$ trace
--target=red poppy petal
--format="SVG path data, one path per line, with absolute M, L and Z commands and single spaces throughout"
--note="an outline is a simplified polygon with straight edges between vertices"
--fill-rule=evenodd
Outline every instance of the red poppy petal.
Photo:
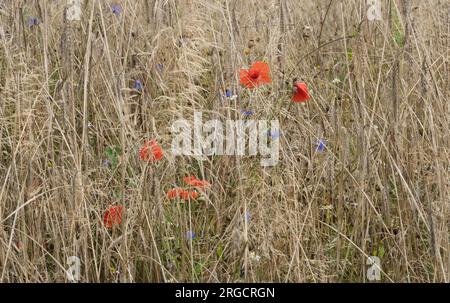
M 302 94 L 297 93 L 297 94 L 294 95 L 292 99 L 293 102 L 303 102 L 309 99 Z
M 309 99 L 310 98 L 307 86 L 305 83 L 296 83 L 295 85 L 296 89 L 296 93 L 294 95 L 292 99 L 295 102 L 303 102 Z
M 163 155 L 163 151 L 161 147 L 158 144 L 156 140 L 153 140 L 149 142 L 144 140 L 144 144 L 142 148 L 140 149 L 139 154 L 140 159 L 144 161 L 158 161 L 162 159 Z
M 256 87 L 257 85 L 257 83 L 252 81 L 253 80 L 248 79 L 247 81 L 243 82 L 241 82 L 241 84 L 250 89 L 252 89 Z
M 242 69 L 240 71 L 240 80 L 241 84 L 244 82 L 248 81 L 250 77 L 249 76 L 248 70 Z
M 106 210 L 104 214 L 104 218 L 103 219 L 104 225 L 108 228 L 112 227 L 111 226 L 110 220 L 109 217 L 109 210 Z
M 302 91 L 297 91 L 299 92 L 295 93 L 292 99 L 295 102 L 303 102 L 309 99 L 309 95 Z
M 247 88 L 251 88 L 250 89 L 255 87 L 255 83 L 252 80 L 249 74 L 249 71 L 244 69 L 243 69 L 241 70 L 240 71 L 240 84 L 247 87 Z
M 193 200 L 196 200 L 198 198 L 199 194 L 199 193 L 195 191 L 191 191 L 193 192 L 190 192 L 190 195 Z
M 167 196 L 169 199 L 173 199 L 177 197 L 177 191 L 176 189 L 172 189 L 167 192 Z
M 297 83 L 296 85 L 297 89 L 302 91 L 307 94 L 308 94 L 308 88 L 306 84 L 304 83 Z
M 122 222 L 122 220 L 123 206 L 113 206 L 106 210 L 104 216 L 104 224 L 107 228 L 111 228 L 115 225 L 120 225 Z
M 189 192 L 185 190 L 182 190 L 180 193 L 180 195 L 181 199 L 185 200 L 189 200 Z
M 183 181 L 188 184 L 190 185 L 191 183 L 195 178 L 194 176 L 187 176 L 183 178 Z
M 210 185 L 210 183 L 208 181 L 204 180 L 200 180 L 198 179 L 194 176 L 189 176 L 182 179 L 187 184 L 191 186 L 195 187 L 201 190 L 204 190 L 205 187 L 209 187 Z
M 259 71 L 260 74 L 263 74 L 268 75 L 270 71 L 270 68 L 267 63 L 266 63 L 262 61 L 258 61 L 254 63 L 251 68 L 252 70 L 256 70 Z
M 262 74 L 259 79 L 262 83 L 271 83 L 271 79 L 269 74 Z

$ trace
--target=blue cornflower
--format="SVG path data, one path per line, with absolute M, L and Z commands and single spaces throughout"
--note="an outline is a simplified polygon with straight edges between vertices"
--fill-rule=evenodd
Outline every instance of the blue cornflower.
M 120 5 L 116 4 L 115 4 L 111 6 L 112 11 L 116 16 L 120 16 L 120 15 L 122 11 L 122 9 Z
M 270 137 L 275 140 L 279 138 L 281 134 L 279 130 L 268 130 L 267 135 Z
M 316 149 L 316 152 L 323 152 L 325 150 L 325 146 L 326 142 L 324 139 L 320 139 L 318 142 L 318 145 Z
M 157 65 L 156 63 L 156 68 L 160 73 L 163 72 L 163 64 L 159 63 Z
M 187 240 L 190 241 L 194 240 L 196 237 L 196 236 L 195 232 L 189 231 L 188 231 L 186 235 L 187 236 Z
M 225 91 L 225 95 L 228 100 L 233 101 L 237 99 L 237 95 L 233 95 L 233 94 L 232 90 L 227 88 Z
M 36 26 L 40 24 L 40 20 L 38 18 L 34 17 L 30 17 L 28 21 L 28 25 L 30 28 L 34 26 Z
M 248 117 L 252 115 L 253 115 L 253 111 L 249 110 L 245 111 L 244 111 L 241 113 L 245 116 L 243 117 Z
M 109 166 L 111 162 L 110 159 L 106 159 L 104 160 L 103 161 L 103 165 L 105 166 Z
M 251 211 L 247 211 L 246 214 L 246 216 L 245 217 L 247 222 L 249 222 L 251 217 L 250 212 Z
M 141 91 L 142 91 L 143 87 L 143 85 L 141 81 L 139 80 L 135 80 L 134 87 L 136 90 Z

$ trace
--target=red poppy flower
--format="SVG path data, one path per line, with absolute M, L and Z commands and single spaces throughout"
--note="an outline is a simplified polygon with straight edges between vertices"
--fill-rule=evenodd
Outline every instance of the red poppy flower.
M 170 199 L 175 199 L 178 195 L 179 189 L 177 188 L 176 188 L 169 190 L 167 193 L 167 197 Z
M 153 140 L 149 142 L 145 141 L 143 146 L 140 150 L 139 155 L 141 160 L 144 161 L 157 161 L 161 160 L 163 156 L 163 152 L 161 147 L 158 144 L 156 140 Z
M 190 194 L 191 199 L 195 200 L 199 197 L 199 193 L 196 191 L 191 191 Z
M 190 199 L 195 200 L 198 198 L 199 194 L 199 193 L 195 191 L 191 191 L 183 190 L 180 193 L 180 198 L 186 201 Z
M 257 61 L 252 65 L 250 69 L 246 70 L 247 69 L 240 69 L 240 83 L 250 89 L 252 89 L 262 84 L 266 84 L 272 82 L 269 74 L 270 70 L 269 66 L 265 62 Z
M 179 196 L 181 199 L 186 201 L 190 199 L 189 198 L 190 194 L 189 191 L 185 190 L 182 190 L 179 194 Z
M 113 206 L 104 212 L 104 223 L 107 228 L 111 228 L 115 225 L 120 225 L 122 221 L 123 207 L 124 206 Z
M 199 197 L 199 193 L 195 191 L 188 191 L 181 188 L 176 188 L 172 189 L 167 192 L 167 197 L 172 200 L 172 199 L 179 198 L 186 201 L 190 198 L 193 200 L 195 200 Z
M 194 176 L 189 176 L 184 178 L 183 177 L 184 182 L 191 186 L 192 186 L 199 189 L 203 191 L 205 188 L 210 186 L 210 184 L 208 181 L 204 180 L 200 180 L 198 179 Z
M 297 82 L 294 85 L 294 94 L 292 98 L 292 101 L 297 103 L 298 102 L 304 102 L 309 99 L 310 99 L 310 95 L 309 94 L 307 85 L 305 83 Z

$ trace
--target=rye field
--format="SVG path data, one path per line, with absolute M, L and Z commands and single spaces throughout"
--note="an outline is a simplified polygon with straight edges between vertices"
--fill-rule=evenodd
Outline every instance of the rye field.
M 450 88 L 450 2 L 438 0 L 67 0 L 0 0 L 0 282 L 369 282 L 449 282 L 450 278 Z M 261 131 L 261 121 L 276 121 L 276 127 Z M 177 153 L 174 147 L 177 138 L 186 144 Z M 177 133 L 177 122 L 184 121 L 183 134 Z M 212 142 L 216 149 L 209 153 L 205 142 Z M 236 120 L 247 126 L 240 133 Z M 253 134 L 250 125 L 260 125 Z

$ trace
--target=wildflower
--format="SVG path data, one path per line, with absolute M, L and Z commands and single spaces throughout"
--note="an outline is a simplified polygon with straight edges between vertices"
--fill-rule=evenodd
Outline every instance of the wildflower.
M 249 222 L 251 217 L 250 212 L 251 211 L 247 211 L 245 215 L 246 221 Z
M 156 140 L 153 140 L 149 142 L 145 141 L 143 146 L 140 150 L 139 155 L 141 160 L 144 161 L 157 161 L 161 160 L 163 156 L 163 152 L 161 147 L 158 144 Z
M 104 212 L 104 223 L 107 228 L 111 228 L 115 225 L 120 225 L 122 222 L 123 206 L 113 206 Z
M 322 139 L 321 138 L 318 142 L 318 145 L 316 149 L 316 152 L 322 152 L 326 149 L 325 148 L 326 141 Z
M 230 89 L 226 89 L 225 92 L 226 99 L 227 98 L 231 101 L 235 100 L 237 99 L 237 95 L 233 95 L 232 91 Z
M 243 117 L 248 117 L 253 115 L 253 111 L 249 110 L 245 111 L 242 111 L 242 114 L 245 116 Z
M 171 200 L 175 199 L 176 198 L 180 198 L 183 200 L 187 201 L 190 199 L 195 200 L 199 197 L 199 193 L 196 191 L 188 191 L 181 188 L 176 188 L 169 190 L 167 193 L 167 197 Z
M 190 199 L 195 200 L 198 198 L 199 194 L 199 193 L 195 191 L 191 191 L 183 190 L 179 192 L 179 196 L 182 200 L 187 201 Z
M 258 255 L 253 251 L 249 253 L 249 257 L 252 262 L 257 263 L 260 261 L 261 257 Z
M 196 236 L 195 232 L 189 231 L 188 231 L 186 235 L 188 241 L 191 241 L 195 239 L 196 237 Z
M 189 194 L 191 199 L 195 200 L 199 197 L 199 193 L 196 191 L 190 191 Z
M 172 200 L 173 199 L 177 198 L 179 194 L 179 191 L 183 189 L 180 188 L 176 188 L 169 190 L 167 193 L 167 197 Z
M 30 28 L 34 26 L 36 26 L 40 24 L 40 20 L 38 18 L 34 17 L 30 17 L 28 21 L 28 24 L 29 28 Z
M 198 189 L 203 191 L 205 188 L 210 186 L 210 184 L 208 181 L 204 180 L 200 180 L 198 179 L 194 176 L 189 176 L 184 178 L 183 177 L 183 181 L 189 185 L 194 187 Z
M 296 82 L 294 85 L 294 90 L 293 88 L 294 94 L 291 101 L 296 102 L 304 102 L 309 99 L 310 99 L 310 94 L 309 96 L 308 88 L 306 84 L 301 82 Z
M 116 167 L 119 162 L 120 157 L 121 153 L 121 148 L 118 146 L 113 146 L 111 147 L 107 147 L 106 151 L 105 149 L 106 157 L 108 157 L 104 160 L 103 164 L 106 165 L 111 165 L 112 167 Z
M 179 196 L 181 199 L 186 201 L 189 200 L 190 195 L 189 191 L 185 190 L 183 190 L 179 192 Z
M 163 64 L 159 63 L 157 65 L 156 63 L 156 68 L 158 71 L 158 72 L 162 73 L 163 71 Z
M 134 90 L 135 89 L 139 91 L 142 91 L 143 87 L 143 85 L 141 81 L 139 80 L 135 80 L 134 86 Z
M 121 14 L 122 10 L 121 6 L 117 4 L 115 4 L 111 6 L 112 12 L 113 13 L 118 17 Z
M 336 78 L 332 81 L 333 84 L 337 84 L 341 82 L 340 79 Z
M 272 82 L 269 74 L 270 70 L 269 66 L 265 62 L 257 61 L 252 65 L 250 69 L 246 70 L 247 69 L 240 69 L 240 83 L 250 89 L 257 87 L 262 84 L 266 84 Z

